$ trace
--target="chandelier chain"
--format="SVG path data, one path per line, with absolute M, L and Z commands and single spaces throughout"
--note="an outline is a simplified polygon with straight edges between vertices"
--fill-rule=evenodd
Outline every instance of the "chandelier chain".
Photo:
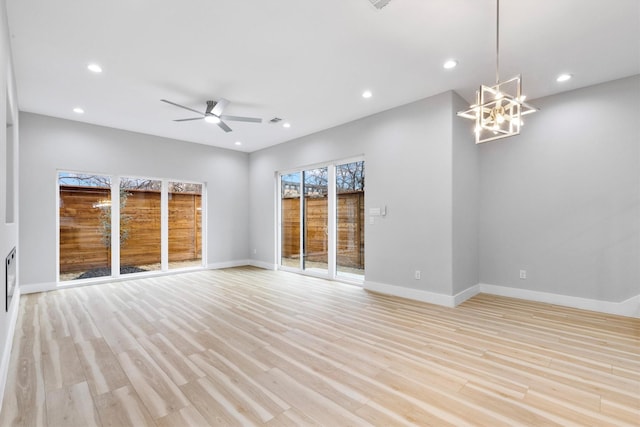
M 497 7 L 496 12 L 496 84 L 500 83 L 499 82 L 499 28 L 500 12 L 499 14 L 500 6 L 500 0 L 496 0 Z

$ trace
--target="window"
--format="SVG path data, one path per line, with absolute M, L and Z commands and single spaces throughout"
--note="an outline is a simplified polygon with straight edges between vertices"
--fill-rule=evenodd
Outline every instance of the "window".
M 58 177 L 59 195 L 59 276 L 61 280 L 85 279 L 112 275 L 111 266 L 111 176 L 67 173 L 60 173 Z
M 120 191 L 119 195 L 120 205 L 120 274 L 128 274 L 147 271 L 161 271 L 161 194 L 162 182 L 158 180 L 122 177 L 120 181 Z
M 201 267 L 203 263 L 203 249 L 202 206 L 203 184 L 134 177 L 121 177 L 65 172 L 60 172 L 58 176 L 59 210 L 59 280 L 63 281 L 123 275 L 190 267 Z
M 202 240 L 201 236 L 202 224 L 202 185 L 184 182 L 169 182 L 168 207 L 169 263 L 170 269 L 192 266 L 202 266 Z

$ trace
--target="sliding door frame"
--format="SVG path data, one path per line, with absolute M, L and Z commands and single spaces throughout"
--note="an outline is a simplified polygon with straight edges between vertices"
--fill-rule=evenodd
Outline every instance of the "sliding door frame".
M 339 281 L 362 286 L 364 281 L 364 276 L 362 281 L 345 277 L 338 274 L 337 267 L 337 211 L 336 167 L 345 164 L 365 161 L 364 156 L 357 156 L 339 160 L 308 165 L 303 167 L 278 171 L 276 175 L 276 222 L 275 226 L 276 232 L 276 265 L 279 270 L 292 272 Z M 327 167 L 327 222 L 328 266 L 326 274 L 305 269 L 304 230 L 305 214 L 304 171 L 323 168 Z M 299 185 L 300 191 L 299 215 L 300 227 L 299 245 L 300 259 L 298 268 L 282 265 L 282 249 L 283 235 L 282 222 L 283 218 L 282 211 L 283 204 L 282 199 L 282 177 L 294 173 L 299 173 L 300 179 Z

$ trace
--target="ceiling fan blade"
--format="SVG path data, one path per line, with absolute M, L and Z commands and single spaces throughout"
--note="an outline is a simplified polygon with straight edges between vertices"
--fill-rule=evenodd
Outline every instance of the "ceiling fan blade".
M 221 121 L 222 122 L 218 123 L 218 126 L 226 132 L 228 132 L 227 133 L 232 131 L 232 129 L 227 125 L 225 123 Z
M 190 121 L 197 120 L 201 120 L 205 118 L 203 117 L 195 117 L 197 118 L 192 118 L 180 119 L 172 120 L 176 122 Z
M 219 117 L 230 101 L 226 100 L 228 99 L 221 98 L 215 105 L 211 111 L 211 113 Z
M 258 123 L 262 123 L 262 119 L 260 118 L 243 117 L 237 116 L 222 115 L 220 118 L 225 120 L 236 121 L 245 122 Z
M 161 101 L 178 107 L 194 112 L 202 115 L 203 113 L 194 109 L 178 104 L 164 99 L 161 99 Z

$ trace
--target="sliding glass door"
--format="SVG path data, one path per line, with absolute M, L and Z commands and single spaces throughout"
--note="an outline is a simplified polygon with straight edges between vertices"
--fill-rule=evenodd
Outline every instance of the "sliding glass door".
M 281 208 L 280 221 L 280 238 L 281 242 L 280 259 L 280 265 L 285 267 L 296 268 L 301 268 L 301 253 L 300 249 L 301 237 L 300 228 L 301 208 L 300 204 L 301 196 L 301 172 L 292 173 L 280 176 L 280 204 Z
M 365 216 L 364 207 L 364 161 L 360 161 L 337 165 L 335 177 L 336 185 L 336 236 L 337 256 L 336 263 L 338 276 L 363 280 L 364 273 L 364 220 Z
M 303 171 L 303 187 L 304 201 L 302 215 L 303 213 L 303 220 L 302 224 L 304 232 L 303 241 L 303 269 L 320 273 L 327 273 L 328 267 L 328 167 L 313 169 Z
M 349 162 L 331 164 L 279 174 L 280 197 L 279 202 L 280 211 L 279 230 L 280 241 L 279 254 L 279 266 L 284 269 L 304 271 L 312 274 L 334 278 L 338 277 L 345 280 L 362 281 L 364 277 L 364 161 L 357 160 Z

